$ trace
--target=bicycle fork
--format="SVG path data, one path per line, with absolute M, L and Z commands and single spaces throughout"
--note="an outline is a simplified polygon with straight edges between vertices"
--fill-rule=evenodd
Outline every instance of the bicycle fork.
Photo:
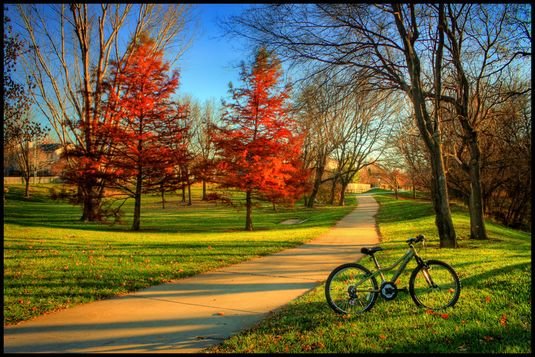
M 421 270 L 423 275 L 425 279 L 427 284 L 432 288 L 436 288 L 438 287 L 434 282 L 431 276 L 428 271 L 429 267 L 418 255 L 415 255 L 415 257 L 419 265 L 423 267 L 422 268 Z

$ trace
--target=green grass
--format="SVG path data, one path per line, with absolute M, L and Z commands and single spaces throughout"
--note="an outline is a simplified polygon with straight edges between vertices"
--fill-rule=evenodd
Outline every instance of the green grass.
M 456 270 L 461 280 L 462 288 L 460 299 L 455 306 L 439 314 L 416 307 L 407 293 L 400 293 L 394 301 L 379 300 L 371 311 L 359 315 L 341 316 L 334 313 L 325 301 L 323 284 L 277 311 L 256 326 L 229 339 L 208 351 L 223 353 L 295 353 L 306 352 L 329 353 L 382 353 L 386 352 L 415 353 L 531 353 L 531 233 L 512 230 L 492 223 L 487 224 L 489 241 L 469 241 L 469 217 L 461 207 L 453 207 L 453 220 L 459 239 L 459 249 L 440 249 L 432 208 L 429 202 L 406 199 L 395 200 L 392 195 L 379 192 L 375 196 L 380 203 L 380 211 L 377 218 L 382 240 L 381 246 L 388 250 L 376 255 L 384 267 L 393 263 L 407 250 L 406 239 L 421 233 L 428 237 L 428 244 L 419 251 L 424 258 L 443 260 L 451 264 Z M 410 272 L 415 265 L 412 261 L 400 279 L 399 287 L 407 286 Z M 367 257 L 359 262 L 370 268 L 374 267 Z
M 49 200 L 48 193 L 51 187 L 58 189 L 59 185 L 38 185 L 32 188 L 32 197 L 27 200 L 22 197 L 22 186 L 10 185 L 4 206 L 4 325 L 10 325 L 49 312 L 75 305 L 126 293 L 175 279 L 185 277 L 296 246 L 319 235 L 352 210 L 355 206 L 306 209 L 301 206 L 293 208 L 281 208 L 276 212 L 267 204 L 253 209 L 254 232 L 244 232 L 245 209 L 198 202 L 189 207 L 181 204 L 178 196 L 167 196 L 168 201 L 165 209 L 161 208 L 160 197 L 146 195 L 143 199 L 140 232 L 130 232 L 133 202 L 127 202 L 124 207 L 125 215 L 123 224 L 80 223 L 81 209 L 67 203 Z M 283 225 L 279 223 L 292 217 L 307 221 L 297 225 Z M 200 193 L 197 187 L 193 193 L 198 198 Z

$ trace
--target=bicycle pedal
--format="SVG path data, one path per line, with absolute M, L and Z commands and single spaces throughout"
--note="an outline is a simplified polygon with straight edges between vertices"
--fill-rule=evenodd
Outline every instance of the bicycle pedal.
M 409 292 L 407 287 L 402 287 L 404 288 L 398 288 L 398 292 L 402 292 L 407 293 Z

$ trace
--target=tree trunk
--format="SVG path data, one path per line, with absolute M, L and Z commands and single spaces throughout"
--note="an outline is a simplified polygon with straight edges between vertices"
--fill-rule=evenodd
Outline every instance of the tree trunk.
M 206 184 L 206 180 L 203 179 L 202 182 L 202 200 L 205 201 L 207 200 L 206 193 L 207 186 Z
M 161 191 L 162 207 L 162 209 L 165 209 L 165 191 L 162 184 Z
M 188 179 L 188 186 L 187 184 L 188 194 L 188 204 L 186 205 L 190 206 L 192 205 L 191 188 L 191 184 Z
M 470 196 L 469 201 L 470 223 L 470 239 L 484 240 L 488 239 L 485 226 L 484 217 L 481 185 L 480 172 L 480 151 L 476 139 L 475 141 L 471 141 L 470 146 L 471 157 L 469 165 L 470 182 Z
M 98 194 L 96 190 L 96 186 L 93 180 L 88 180 L 88 182 L 85 182 L 78 186 L 78 195 L 81 196 L 83 207 L 83 212 L 82 216 L 80 220 L 86 222 L 93 222 L 101 220 L 100 211 L 100 204 L 101 198 Z
M 345 206 L 345 195 L 348 184 L 348 183 L 345 182 L 343 180 L 342 183 L 340 195 L 339 202 L 339 206 Z
M 246 217 L 245 230 L 248 231 L 253 231 L 252 214 L 252 193 L 249 189 L 246 193 Z
M 313 208 L 315 201 L 316 196 L 319 191 L 323 174 L 324 170 L 324 165 L 319 165 L 321 166 L 316 167 L 315 174 L 315 178 L 312 190 L 308 199 L 307 206 L 305 207 L 312 208 Z
M 132 229 L 134 231 L 139 231 L 140 229 L 140 222 L 141 202 L 142 182 L 141 169 L 137 177 L 136 183 L 135 200 L 134 215 Z
M 338 178 L 336 175 L 335 177 L 332 181 L 331 191 L 330 194 L 329 203 L 330 205 L 334 205 L 335 196 L 337 181 L 338 183 Z
M 30 181 L 30 177 L 31 176 L 27 175 L 25 177 L 24 175 L 25 187 L 25 191 L 24 198 L 28 198 L 30 197 L 29 192 Z
M 441 149 L 441 144 L 438 143 L 435 150 L 431 150 L 432 178 L 432 187 L 431 187 L 433 207 L 436 215 L 435 221 L 438 231 L 440 239 L 440 248 L 456 248 L 456 235 L 452 221 L 448 195 L 446 178 Z

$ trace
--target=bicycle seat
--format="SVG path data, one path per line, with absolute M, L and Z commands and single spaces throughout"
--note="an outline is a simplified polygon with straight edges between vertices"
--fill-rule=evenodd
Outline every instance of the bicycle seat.
M 383 249 L 382 247 L 374 247 L 370 248 L 365 247 L 361 248 L 361 253 L 368 255 L 372 255 L 377 252 L 380 251 L 384 250 Z

